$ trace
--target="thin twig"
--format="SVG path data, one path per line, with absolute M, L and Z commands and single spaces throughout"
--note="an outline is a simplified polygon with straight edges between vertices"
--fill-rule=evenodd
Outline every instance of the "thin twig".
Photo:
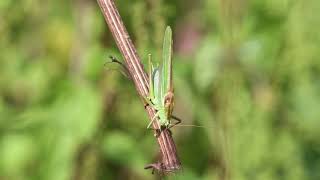
M 141 98 L 146 96 L 148 93 L 148 77 L 145 72 L 142 64 L 134 46 L 123 23 L 118 11 L 113 1 L 114 0 L 98 0 L 99 5 L 106 21 L 110 29 L 118 47 L 124 58 L 130 74 L 135 85 L 137 91 Z M 156 169 L 160 170 L 172 172 L 181 169 L 181 164 L 177 154 L 176 146 L 169 130 L 163 130 L 157 138 L 157 139 L 162 157 L 161 161 L 157 163 L 149 165 Z M 154 117 L 155 113 L 154 109 L 147 105 L 146 109 L 148 113 L 150 120 Z M 153 125 L 154 129 L 159 129 L 159 125 L 157 121 L 154 121 Z

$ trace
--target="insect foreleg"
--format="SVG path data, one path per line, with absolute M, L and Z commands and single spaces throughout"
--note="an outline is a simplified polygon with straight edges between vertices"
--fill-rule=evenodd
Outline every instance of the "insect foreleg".
M 149 124 L 148 123 L 147 129 L 154 130 L 156 131 L 154 135 L 155 137 L 159 137 L 160 134 L 162 130 L 161 131 L 161 126 L 160 129 L 156 129 L 152 127 L 151 126 L 154 121 L 158 118 L 159 118 L 159 111 L 157 112 L 156 113 Z
M 154 104 L 152 102 L 150 97 L 143 97 L 144 107 L 145 108 L 150 105 L 153 107 L 154 107 Z
M 153 129 L 153 130 L 155 129 L 151 128 L 152 123 L 159 117 L 159 112 L 156 112 L 152 119 L 150 123 L 148 124 L 147 129 Z

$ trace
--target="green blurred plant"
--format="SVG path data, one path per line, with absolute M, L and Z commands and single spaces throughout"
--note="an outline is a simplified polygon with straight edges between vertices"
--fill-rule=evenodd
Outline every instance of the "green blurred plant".
M 162 33 L 166 23 L 174 28 L 174 76 L 176 101 L 174 114 L 182 118 L 186 124 L 199 124 L 208 128 L 189 128 L 177 127 L 173 129 L 173 135 L 178 143 L 178 150 L 182 160 L 184 170 L 176 179 L 320 179 L 319 113 L 320 91 L 319 79 L 320 63 L 318 59 L 320 40 L 317 28 L 320 22 L 319 1 L 295 1 L 291 0 L 251 1 L 148 1 L 134 0 L 129 7 L 126 1 L 116 2 L 141 56 L 145 60 L 148 53 L 159 54 L 156 59 L 160 60 Z M 108 70 L 103 65 L 109 55 L 120 57 L 97 4 L 93 2 L 79 1 L 58 1 L 46 2 L 38 0 L 16 1 L 1 0 L 0 5 L 0 146 L 0 179 L 150 179 L 155 177 L 141 167 L 153 158 L 157 159 L 156 145 L 150 132 L 144 129 L 148 120 L 131 83 L 117 71 Z

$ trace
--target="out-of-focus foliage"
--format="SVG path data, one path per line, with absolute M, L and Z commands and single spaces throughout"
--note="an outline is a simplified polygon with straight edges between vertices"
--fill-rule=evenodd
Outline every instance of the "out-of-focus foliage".
M 320 0 L 282 0 L 206 0 L 200 1 L 184 0 L 168 1 L 136 0 L 132 1 L 118 0 L 117 5 L 140 56 L 145 60 L 148 53 L 152 53 L 156 60 L 160 60 L 163 33 L 166 25 L 172 26 L 174 33 L 174 58 L 175 114 L 183 119 L 183 124 L 197 124 L 206 128 L 174 127 L 172 130 L 184 169 L 175 179 L 234 179 L 238 180 L 257 179 L 320 180 L 320 59 Z M 131 82 L 127 79 L 111 64 L 104 65 L 109 54 L 121 58 L 96 1 L 79 0 L 71 1 L 50 1 L 30 0 L 20 1 L 0 0 L 0 179 L 16 180 L 25 179 L 57 180 L 76 179 L 150 179 L 157 177 L 142 169 L 144 165 L 158 160 L 158 148 L 152 133 L 146 129 L 148 122 L 147 116 Z

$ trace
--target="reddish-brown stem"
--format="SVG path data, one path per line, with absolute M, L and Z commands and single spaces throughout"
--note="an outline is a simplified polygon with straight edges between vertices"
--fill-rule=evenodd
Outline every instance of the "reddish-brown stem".
M 118 47 L 125 60 L 127 66 L 131 77 L 135 85 L 137 91 L 141 98 L 147 96 L 148 92 L 148 77 L 145 72 L 142 64 L 134 46 L 123 23 L 118 11 L 113 1 L 114 0 L 98 0 L 99 5 L 106 21 L 110 29 Z M 148 165 L 154 168 L 161 167 L 160 171 L 161 170 L 168 171 L 175 171 L 181 169 L 181 164 L 179 159 L 177 153 L 176 147 L 170 132 L 166 129 L 167 130 L 162 131 L 158 137 L 157 135 L 157 139 L 162 157 L 162 159 L 159 163 Z M 149 106 L 147 106 L 146 109 L 148 114 L 151 121 L 156 112 Z M 153 125 L 154 129 L 159 129 L 159 125 L 157 121 L 154 121 Z

